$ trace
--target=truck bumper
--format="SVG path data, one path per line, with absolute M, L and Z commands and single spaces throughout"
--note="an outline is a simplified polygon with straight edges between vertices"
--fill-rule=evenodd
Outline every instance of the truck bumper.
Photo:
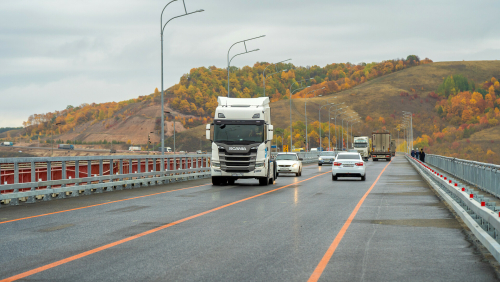
M 267 172 L 267 167 L 263 167 L 257 168 L 254 171 L 250 172 L 229 172 L 223 171 L 219 168 L 216 168 L 212 167 L 211 169 L 211 173 L 212 177 L 220 177 L 237 178 L 241 179 L 248 178 L 257 178 L 266 177 L 267 175 L 266 170 Z

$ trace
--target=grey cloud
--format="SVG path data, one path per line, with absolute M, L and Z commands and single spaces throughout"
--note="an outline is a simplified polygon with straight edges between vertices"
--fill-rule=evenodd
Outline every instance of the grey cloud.
M 429 1 L 365 0 L 351 1 L 319 0 L 315 1 L 291 0 L 186 0 L 187 10 L 206 9 L 202 12 L 173 20 L 165 29 L 164 54 L 166 88 L 177 83 L 180 76 L 195 67 L 213 65 L 225 68 L 227 50 L 233 42 L 266 33 L 266 37 L 248 43 L 249 49 L 260 48 L 259 52 L 237 57 L 232 65 L 240 67 L 260 61 L 275 62 L 292 57 L 295 65 L 324 65 L 336 62 L 369 62 L 396 58 L 414 54 L 430 58 L 434 61 L 492 59 L 498 54 L 495 47 L 500 40 L 496 30 L 496 15 L 493 11 L 499 10 L 500 2 L 491 0 L 477 1 L 457 0 Z M 14 99 L 4 99 L 0 106 L 0 126 L 14 126 L 31 114 L 61 109 L 70 103 L 118 101 L 150 93 L 160 85 L 160 30 L 159 14 L 167 1 L 151 0 L 108 1 L 46 0 L 0 1 L 0 97 L 22 93 L 24 99 L 37 102 L 25 105 Z M 184 13 L 183 2 L 179 1 L 166 8 L 165 19 Z M 232 52 L 242 51 L 243 46 L 237 45 Z

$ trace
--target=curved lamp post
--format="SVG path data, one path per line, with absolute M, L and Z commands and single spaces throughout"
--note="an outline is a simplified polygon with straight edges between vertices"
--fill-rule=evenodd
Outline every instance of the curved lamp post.
M 161 122 L 162 120 L 161 127 L 161 152 L 163 156 L 164 154 L 164 96 L 163 73 L 163 38 L 164 30 L 167 24 L 174 19 L 185 16 L 195 13 L 199 12 L 203 12 L 205 10 L 200 9 L 193 12 L 188 13 L 185 4 L 184 0 L 183 1 L 185 12 L 185 14 L 179 15 L 174 17 L 170 19 L 164 24 L 163 23 L 163 13 L 167 6 L 176 1 L 178 0 L 173 0 L 171 1 L 165 5 L 161 13 L 160 21 L 161 35 Z M 163 169 L 163 163 L 162 161 L 160 168 L 161 169 Z
M 246 45 L 246 41 L 248 41 L 263 37 L 265 37 L 265 35 L 261 35 L 261 36 L 256 37 L 240 41 L 237 42 L 231 45 L 228 51 L 227 58 L 227 64 L 228 64 L 227 68 L 228 76 L 227 74 L 228 92 L 227 97 L 229 97 L 230 91 L 229 77 L 230 73 L 230 63 L 234 57 L 244 54 L 256 51 L 260 50 L 259 49 L 255 49 L 250 51 L 248 51 Z M 244 43 L 245 48 L 245 52 L 240 53 L 235 55 L 230 59 L 229 58 L 230 51 L 232 47 L 239 43 Z
M 265 92 L 265 83 L 266 79 L 274 74 L 278 73 L 280 71 L 277 71 L 276 66 L 277 64 L 281 63 L 292 60 L 290 59 L 286 59 L 288 60 L 281 61 L 276 63 L 270 64 L 267 66 L 265 68 L 263 72 L 263 96 L 266 97 Z M 275 65 L 275 72 L 267 76 L 265 76 L 265 72 L 268 67 L 272 65 Z M 288 70 L 284 69 L 286 70 L 282 70 L 283 72 Z

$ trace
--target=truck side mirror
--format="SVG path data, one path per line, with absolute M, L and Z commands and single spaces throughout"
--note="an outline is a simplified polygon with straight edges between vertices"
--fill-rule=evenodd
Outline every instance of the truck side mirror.
M 208 140 L 212 140 L 212 134 L 211 136 L 212 129 L 211 131 L 211 126 L 210 124 L 206 124 L 206 139 Z
M 273 125 L 267 125 L 267 141 L 272 141 L 273 139 Z

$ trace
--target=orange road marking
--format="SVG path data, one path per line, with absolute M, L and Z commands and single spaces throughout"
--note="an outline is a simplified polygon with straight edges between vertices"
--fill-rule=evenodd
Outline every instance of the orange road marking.
M 391 160 L 384 168 L 378 176 L 371 186 L 358 203 L 341 229 L 330 246 L 310 277 L 307 282 L 315 282 L 319 279 L 328 263 L 335 251 L 343 237 L 357 213 L 359 209 L 368 195 L 376 184 L 388 166 L 392 162 Z
M 136 199 L 152 196 L 178 191 L 195 188 L 205 186 L 210 184 L 204 184 L 202 185 L 195 186 L 183 188 L 173 190 L 145 195 L 120 200 L 112 201 L 104 203 L 92 205 L 76 208 L 65 210 L 54 212 L 43 214 L 32 216 L 21 218 L 10 220 L 0 222 L 0 224 L 24 220 L 27 219 L 35 218 L 40 217 L 57 214 L 66 212 L 79 210 L 94 207 L 110 204 Z
M 309 180 L 332 172 L 326 172 L 312 177 L 265 192 L 249 197 L 203 212 L 176 221 L 138 234 L 94 249 L 60 260 L 34 269 L 0 280 L 0 282 L 8 282 L 13 281 L 27 277 L 44 271 L 55 267 L 87 256 L 107 249 L 133 240 L 153 233 L 167 228 L 184 222 L 222 209 L 255 198 L 274 192 L 299 183 L 304 182 Z

